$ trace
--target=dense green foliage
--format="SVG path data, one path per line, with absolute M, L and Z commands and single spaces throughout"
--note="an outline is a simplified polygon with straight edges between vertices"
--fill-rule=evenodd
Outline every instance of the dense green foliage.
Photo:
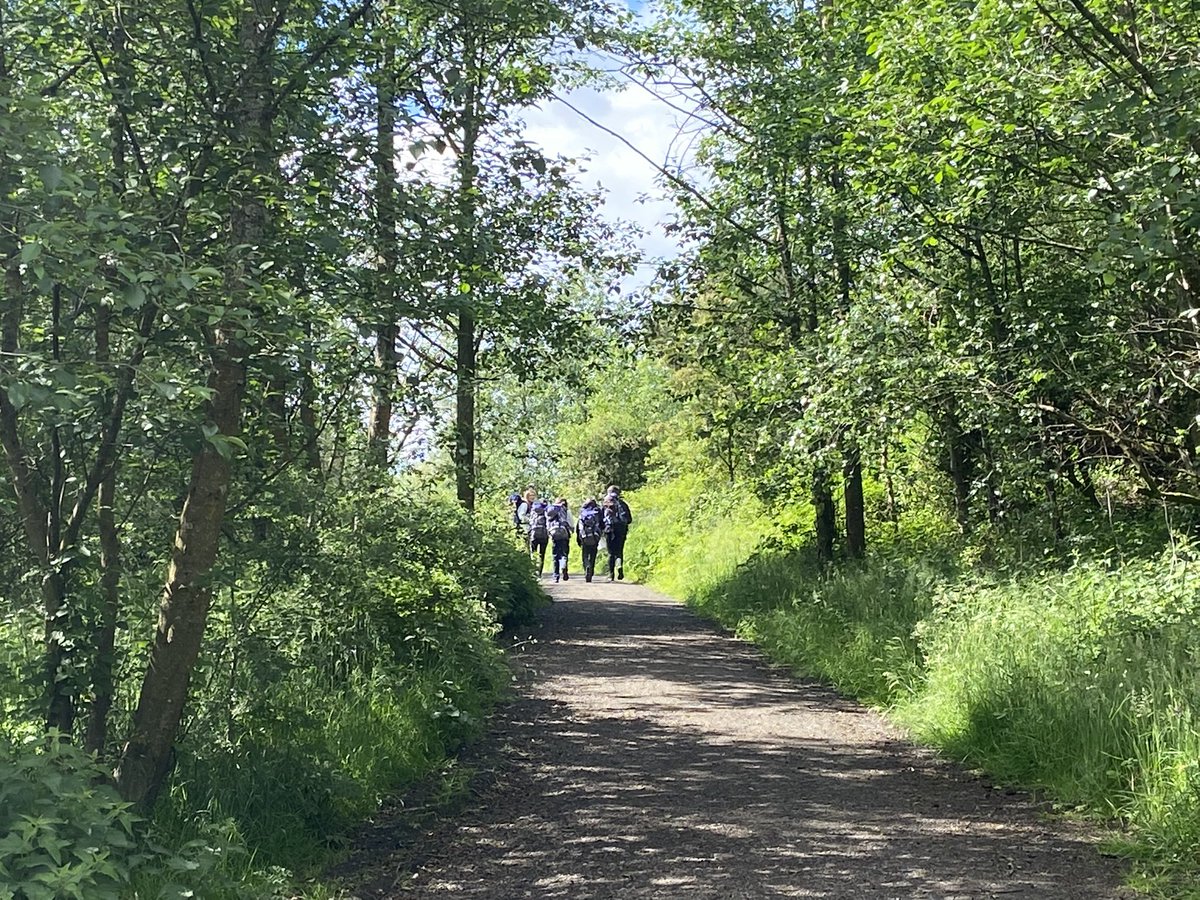
M 860 466 L 887 490 L 917 465 L 941 468 L 960 530 L 1015 516 L 1039 515 L 1062 540 L 1078 503 L 1102 518 L 1131 495 L 1166 503 L 1178 520 L 1196 503 L 1196 336 L 1200 123 L 1186 99 L 1197 78 L 1197 21 L 1190 4 L 905 2 L 817 4 L 793 7 L 678 0 L 639 45 L 647 78 L 674 64 L 661 89 L 680 91 L 708 126 L 694 161 L 702 191 L 680 191 L 681 231 L 693 239 L 695 251 L 672 265 L 676 295 L 654 310 L 661 350 L 686 377 L 679 389 L 695 399 L 710 452 L 765 496 L 817 501 L 818 551 L 861 555 Z M 845 476 L 848 505 L 834 522 L 828 491 Z
M 0 688 L 0 793 L 7 797 L 0 837 L 18 855 L 0 865 L 0 895 L 87 897 L 130 891 L 149 898 L 203 885 L 203 896 L 266 896 L 318 867 L 384 795 L 436 770 L 482 720 L 508 679 L 495 639 L 502 624 L 523 620 L 544 597 L 506 534 L 471 512 L 477 471 L 471 407 L 484 379 L 522 370 L 514 347 L 579 346 L 579 284 L 603 285 L 624 264 L 625 248 L 596 214 L 600 196 L 579 186 L 576 161 L 549 157 L 521 137 L 520 110 L 587 76 L 579 45 L 602 40 L 617 14 L 597 4 L 275 2 L 268 0 L 56 4 L 0 2 Z M 55 803 L 71 813 L 70 822 L 42 816 Z
M 0 1 L 0 562 L 0 707 L 3 882 L 14 896 L 172 895 L 203 881 L 207 896 L 270 893 L 319 862 L 385 793 L 433 771 L 477 725 L 506 680 L 494 639 L 499 623 L 525 618 L 542 597 L 507 530 L 502 495 L 527 483 L 580 497 L 615 482 L 638 491 L 628 564 L 789 660 L 881 705 L 950 751 L 1130 825 L 1150 860 L 1187 873 L 1200 847 L 1196 597 L 1189 574 L 1200 489 L 1200 119 L 1200 22 L 1190 2 L 887 0 L 792 5 L 669 0 L 637 31 L 606 3 L 457 0 L 451 4 L 158 0 L 139 5 Z M 664 267 L 663 293 L 644 309 L 600 299 L 629 254 L 567 159 L 550 158 L 520 137 L 520 111 L 589 76 L 580 50 L 621 46 L 630 76 L 684 104 L 703 128 L 693 155 L 667 172 L 685 252 Z

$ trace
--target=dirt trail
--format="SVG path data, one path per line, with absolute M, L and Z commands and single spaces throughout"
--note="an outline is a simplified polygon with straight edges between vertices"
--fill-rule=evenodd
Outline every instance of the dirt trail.
M 573 581 L 552 589 L 556 600 L 529 643 L 515 654 L 519 695 L 499 713 L 478 762 L 493 773 L 460 814 L 407 832 L 385 816 L 364 840 L 374 859 L 359 897 L 570 898 L 752 898 L 775 897 L 872 898 L 1124 898 L 1119 863 L 1101 856 L 1084 830 L 1047 821 L 1027 798 L 1008 794 L 910 747 L 876 715 L 818 685 L 802 682 L 769 667 L 753 647 L 723 635 L 676 603 L 639 586 Z

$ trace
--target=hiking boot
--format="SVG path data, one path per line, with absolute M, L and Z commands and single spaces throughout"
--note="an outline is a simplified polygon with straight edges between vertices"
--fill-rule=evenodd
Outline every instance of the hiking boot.
M 554 577 L 554 581 L 555 583 L 559 583 L 560 579 L 559 573 L 555 573 Z
M 593 575 L 589 574 L 585 574 L 585 582 L 590 583 L 591 583 Z
M 569 576 L 566 570 L 564 569 L 562 573 L 562 580 L 565 581 L 569 580 Z
M 616 567 L 617 576 L 618 580 L 623 580 L 623 560 L 618 557 Z

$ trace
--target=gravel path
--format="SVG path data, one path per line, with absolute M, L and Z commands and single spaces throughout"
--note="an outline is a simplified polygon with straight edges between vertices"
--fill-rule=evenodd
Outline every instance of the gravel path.
M 382 816 L 360 844 L 373 860 L 358 897 L 567 898 L 752 898 L 775 897 L 870 898 L 1127 898 L 1118 862 L 1102 857 L 1084 829 L 1046 820 L 1030 799 L 998 789 L 909 745 L 878 716 L 828 690 L 769 667 L 754 647 L 721 634 L 675 602 L 635 585 L 573 581 L 552 589 L 556 601 L 530 640 L 514 653 L 519 695 L 501 710 L 474 763 L 488 772 L 458 815 L 413 824 L 411 814 Z

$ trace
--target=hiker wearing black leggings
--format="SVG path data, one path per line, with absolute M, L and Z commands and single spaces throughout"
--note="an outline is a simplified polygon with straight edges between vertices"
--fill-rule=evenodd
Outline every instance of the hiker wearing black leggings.
M 576 523 L 576 540 L 581 549 L 583 570 L 586 582 L 591 582 L 594 574 L 600 541 L 603 536 L 603 520 L 602 511 L 595 499 L 589 498 L 583 503 L 579 517 Z
M 544 500 L 535 500 L 531 505 L 528 521 L 529 525 L 528 537 L 530 553 L 536 564 L 539 577 L 543 574 L 546 552 L 549 542 L 548 506 Z
M 615 485 L 609 487 L 603 506 L 603 515 L 605 539 L 608 555 L 609 580 L 623 580 L 623 552 L 629 526 L 632 522 L 632 515 L 629 506 L 620 496 L 619 488 Z

